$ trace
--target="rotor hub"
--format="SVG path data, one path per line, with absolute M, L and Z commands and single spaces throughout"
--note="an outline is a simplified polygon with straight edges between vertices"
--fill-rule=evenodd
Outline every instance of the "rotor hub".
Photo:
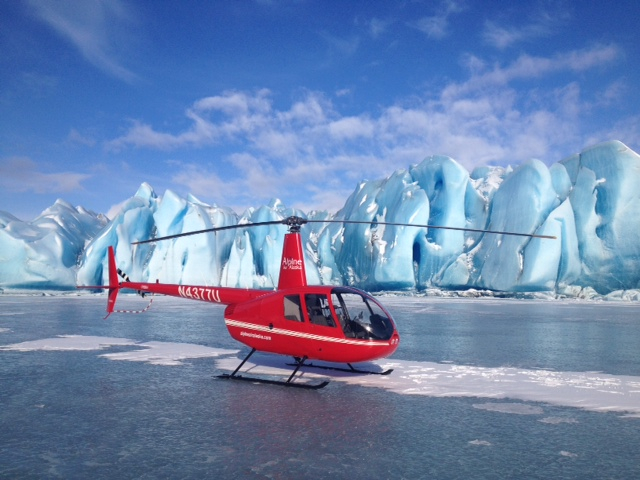
M 294 233 L 298 233 L 301 226 L 307 223 L 307 220 L 301 217 L 297 216 L 291 216 L 283 219 L 282 223 L 286 225 L 289 228 L 289 232 Z

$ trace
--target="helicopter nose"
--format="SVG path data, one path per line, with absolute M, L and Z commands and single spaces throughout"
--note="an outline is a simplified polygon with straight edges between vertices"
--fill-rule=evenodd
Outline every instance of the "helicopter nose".
M 389 344 L 396 347 L 399 345 L 400 339 L 399 335 L 397 331 L 394 331 L 394 332 L 392 336 L 389 341 Z

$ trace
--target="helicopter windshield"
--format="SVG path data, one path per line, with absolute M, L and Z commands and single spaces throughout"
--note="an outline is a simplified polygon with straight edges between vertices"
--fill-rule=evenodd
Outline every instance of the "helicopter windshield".
M 394 329 L 393 322 L 376 301 L 357 292 L 346 290 L 335 289 L 332 293 L 331 297 L 335 312 L 346 336 L 353 338 L 376 340 L 388 340 L 393 335 Z

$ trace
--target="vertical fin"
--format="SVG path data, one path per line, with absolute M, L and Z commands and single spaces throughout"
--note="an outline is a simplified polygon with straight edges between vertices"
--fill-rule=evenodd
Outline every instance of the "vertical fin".
M 302 287 L 307 285 L 306 273 L 302 245 L 301 237 L 299 232 L 290 232 L 285 235 L 283 249 L 278 289 Z
M 115 257 L 114 250 L 113 246 L 109 246 L 108 253 L 108 263 L 109 285 L 108 296 L 107 311 L 107 315 L 105 319 L 114 311 L 117 295 L 120 288 L 118 274 L 117 270 Z

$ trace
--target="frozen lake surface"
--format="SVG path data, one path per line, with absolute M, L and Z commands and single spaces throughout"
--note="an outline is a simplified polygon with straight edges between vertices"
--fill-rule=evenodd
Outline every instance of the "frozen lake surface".
M 304 373 L 303 377 L 328 377 L 332 383 L 318 392 L 219 380 L 214 375 L 233 369 L 248 350 L 229 337 L 223 322 L 224 307 L 159 296 L 148 313 L 137 315 L 114 315 L 104 322 L 105 297 L 83 296 L 27 297 L 0 295 L 0 477 L 7 478 L 394 478 L 640 478 L 640 304 L 392 297 L 381 298 L 396 320 L 402 338 L 396 355 L 377 364 L 395 369 L 389 377 Z M 255 374 L 286 376 L 285 358 L 256 354 L 247 366 Z M 122 296 L 118 307 L 136 309 L 147 304 L 138 298 Z

